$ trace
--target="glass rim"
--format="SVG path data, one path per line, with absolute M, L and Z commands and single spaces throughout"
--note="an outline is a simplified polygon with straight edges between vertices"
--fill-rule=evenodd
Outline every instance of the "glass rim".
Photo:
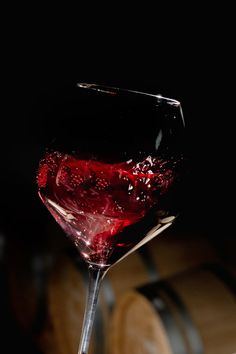
M 167 97 L 163 96 L 160 94 L 155 95 L 155 94 L 145 92 L 136 90 L 134 90 L 123 88 L 112 86 L 103 85 L 92 83 L 78 82 L 76 85 L 77 87 L 89 90 L 93 90 L 96 91 L 113 95 L 120 92 L 127 92 L 133 94 L 141 95 L 149 97 L 155 98 L 160 101 L 164 101 L 168 104 L 172 105 L 173 106 L 180 107 L 181 105 L 180 101 Z

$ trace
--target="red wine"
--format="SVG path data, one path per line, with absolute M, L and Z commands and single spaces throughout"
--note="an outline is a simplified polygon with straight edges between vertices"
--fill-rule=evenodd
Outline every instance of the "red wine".
M 168 161 L 160 158 L 149 156 L 136 163 L 132 160 L 113 164 L 90 160 L 79 159 L 73 156 L 56 152 L 46 153 L 45 157 L 40 163 L 37 178 L 40 198 L 60 225 L 78 247 L 83 258 L 88 262 L 100 265 L 108 266 L 114 263 L 137 244 L 153 226 L 157 224 L 157 212 L 175 181 L 175 167 L 177 162 L 173 159 Z

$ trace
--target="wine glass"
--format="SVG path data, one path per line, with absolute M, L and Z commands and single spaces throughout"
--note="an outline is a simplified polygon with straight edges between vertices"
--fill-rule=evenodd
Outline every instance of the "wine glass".
M 52 139 L 39 165 L 37 180 L 41 200 L 77 248 L 81 256 L 88 266 L 89 278 L 88 294 L 78 354 L 87 354 L 101 282 L 107 271 L 119 261 L 170 226 L 178 215 L 181 198 L 185 160 L 184 153 L 184 122 L 180 102 L 158 95 L 93 84 L 79 83 L 72 89 L 65 92 L 53 106 L 47 121 L 47 133 L 52 134 Z

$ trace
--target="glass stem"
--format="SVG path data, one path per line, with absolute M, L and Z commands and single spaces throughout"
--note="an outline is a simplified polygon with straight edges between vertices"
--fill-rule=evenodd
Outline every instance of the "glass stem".
M 78 354 L 87 354 L 88 352 L 90 339 L 92 331 L 98 299 L 101 282 L 106 273 L 107 269 L 103 269 L 96 267 L 90 264 L 88 268 L 89 274 L 89 281 L 87 299 L 84 316 L 82 328 L 82 332 L 79 347 Z

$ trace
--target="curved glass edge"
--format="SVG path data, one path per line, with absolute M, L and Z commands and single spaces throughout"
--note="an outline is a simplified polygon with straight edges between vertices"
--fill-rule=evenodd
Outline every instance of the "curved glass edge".
M 80 82 L 76 84 L 77 87 L 85 89 L 92 90 L 112 95 L 116 95 L 119 92 L 127 92 L 135 94 L 143 95 L 148 96 L 154 98 L 156 98 L 158 103 L 159 102 L 164 101 L 171 106 L 175 107 L 179 109 L 180 116 L 182 120 L 183 126 L 185 126 L 185 122 L 182 109 L 181 104 L 178 100 L 163 96 L 159 94 L 155 95 L 155 94 L 148 93 L 140 91 L 133 90 L 122 88 L 110 86 L 106 86 L 92 83 L 82 83 Z
M 122 88 L 109 86 L 105 86 L 91 83 L 77 83 L 77 87 L 81 88 L 94 90 L 110 94 L 115 94 L 119 92 L 126 92 L 143 95 L 153 97 L 162 100 L 166 101 L 170 104 L 178 107 L 180 104 L 180 102 L 176 100 L 171 98 L 165 97 L 159 94 L 157 95 L 140 91 L 133 90 Z

